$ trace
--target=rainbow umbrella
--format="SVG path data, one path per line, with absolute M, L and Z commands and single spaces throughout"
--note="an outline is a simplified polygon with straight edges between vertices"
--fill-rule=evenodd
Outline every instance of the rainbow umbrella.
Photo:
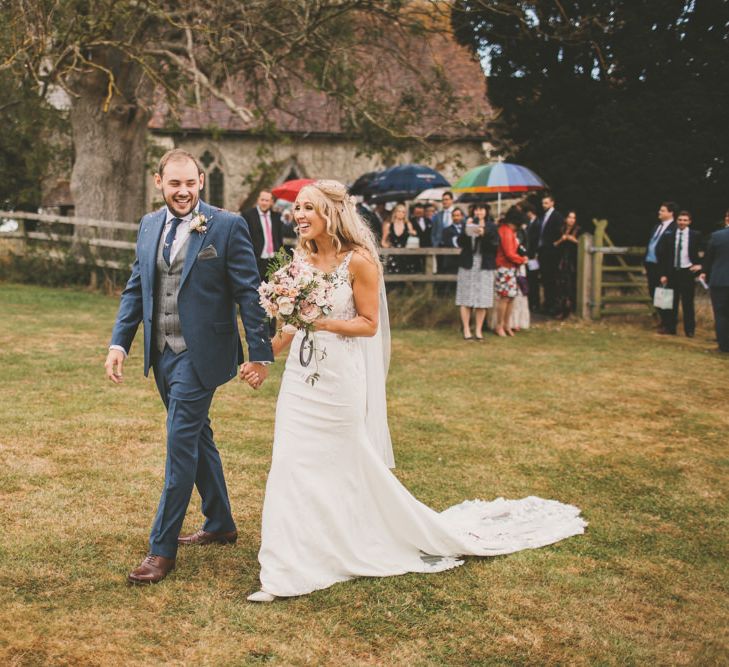
M 541 178 L 528 168 L 520 165 L 501 161 L 479 166 L 470 170 L 465 174 L 453 185 L 452 189 L 457 192 L 472 194 L 498 194 L 499 213 L 502 193 L 519 193 L 548 188 Z

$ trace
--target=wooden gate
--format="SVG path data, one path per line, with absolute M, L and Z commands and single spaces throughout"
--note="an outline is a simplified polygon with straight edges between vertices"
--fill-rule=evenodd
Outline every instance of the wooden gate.
M 608 220 L 594 220 L 595 233 L 581 235 L 578 252 L 577 302 L 577 313 L 581 318 L 596 320 L 607 315 L 627 315 L 634 314 L 645 315 L 650 313 L 651 301 L 648 292 L 643 264 L 643 258 L 646 251 L 645 247 L 615 246 L 606 231 Z

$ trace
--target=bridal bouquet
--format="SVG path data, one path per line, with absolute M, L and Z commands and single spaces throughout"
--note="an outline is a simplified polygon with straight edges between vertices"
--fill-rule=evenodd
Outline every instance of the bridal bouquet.
M 334 278 L 316 270 L 301 259 L 296 257 L 292 259 L 285 250 L 281 249 L 274 258 L 267 276 L 268 280 L 260 285 L 259 290 L 260 303 L 269 318 L 277 318 L 284 333 L 294 334 L 299 330 L 305 331 L 306 335 L 300 349 L 300 359 L 302 366 L 308 366 L 316 350 L 312 334 L 315 320 L 330 313 L 333 308 Z M 307 381 L 313 385 L 318 377 L 318 372 L 307 376 Z
M 259 288 L 260 303 L 269 318 L 278 318 L 282 325 L 283 333 L 295 333 L 299 328 L 308 332 L 313 331 L 313 322 L 320 317 L 331 313 L 332 305 L 333 280 L 328 275 L 317 271 L 297 257 L 293 259 L 282 249 L 274 258 L 272 267 L 267 276 L 269 282 L 263 282 Z

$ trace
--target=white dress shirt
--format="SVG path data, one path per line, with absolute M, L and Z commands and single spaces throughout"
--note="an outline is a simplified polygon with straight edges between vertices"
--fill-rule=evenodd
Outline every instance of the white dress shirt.
M 447 208 L 443 208 L 442 213 L 441 221 L 443 229 L 444 229 L 450 225 L 452 221 L 452 212 L 455 206 L 452 206 Z
M 257 205 L 257 209 L 263 232 L 263 239 L 264 241 L 261 253 L 261 259 L 267 259 L 273 257 L 275 253 L 275 249 L 272 237 L 272 225 L 271 212 L 270 208 L 265 214 Z M 270 247 L 274 248 L 274 253 L 266 252 L 270 241 Z
M 678 229 L 677 228 L 674 252 L 674 263 L 676 258 L 676 251 L 677 253 L 680 241 L 681 246 L 681 254 L 679 259 L 678 257 L 678 264 L 679 268 L 690 268 L 692 265 L 689 254 L 689 231 L 687 227 L 682 230 Z
M 173 262 L 179 250 L 184 244 L 190 234 L 190 222 L 199 210 L 199 201 L 195 208 L 191 212 L 181 219 L 182 221 L 178 226 L 170 251 L 170 261 Z M 163 243 L 171 227 L 172 221 L 176 217 L 166 206 L 166 219 L 161 238 Z M 128 355 L 128 352 L 122 346 L 116 345 L 110 345 L 108 350 L 118 350 L 124 353 L 125 359 Z M 158 246 L 157 252 L 160 251 Z
M 175 237 L 170 250 L 170 262 L 174 260 L 180 248 L 183 247 L 190 234 L 190 223 L 192 219 L 199 212 L 199 201 L 197 206 L 187 215 L 180 219 L 183 221 L 178 225 Z M 165 239 L 170 229 L 173 220 L 176 216 L 166 207 L 166 219 L 164 228 L 162 234 L 162 239 Z

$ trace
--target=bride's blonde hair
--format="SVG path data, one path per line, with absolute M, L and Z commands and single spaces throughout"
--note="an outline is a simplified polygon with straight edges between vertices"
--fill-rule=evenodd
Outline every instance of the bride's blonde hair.
M 325 179 L 316 181 L 303 187 L 299 194 L 307 197 L 312 203 L 316 212 L 326 221 L 326 233 L 331 237 L 338 254 L 344 244 L 365 250 L 371 257 L 381 273 L 382 271 L 377 244 L 373 233 L 357 212 L 355 198 L 349 195 L 345 186 L 338 181 Z M 302 241 L 300 237 L 297 247 L 307 253 L 317 253 L 316 241 L 310 240 Z

